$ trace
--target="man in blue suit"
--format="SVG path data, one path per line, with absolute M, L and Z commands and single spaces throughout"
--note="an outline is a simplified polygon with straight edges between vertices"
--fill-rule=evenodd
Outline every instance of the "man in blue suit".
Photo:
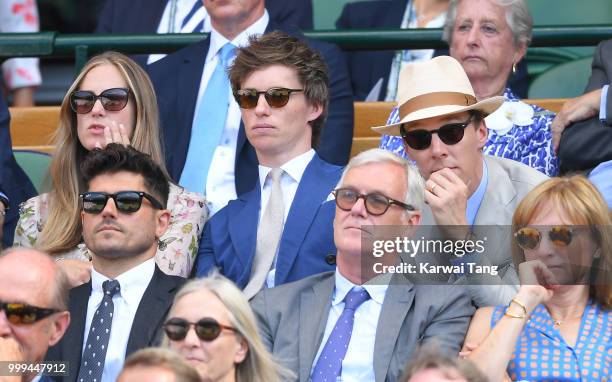
M 222 2 L 204 0 L 204 5 L 211 19 L 212 29 L 210 38 L 182 49 L 147 67 L 157 94 L 166 152 L 166 165 L 171 176 L 189 190 L 205 192 L 212 215 L 231 200 L 254 188 L 257 180 L 257 158 L 252 145 L 246 139 L 245 130 L 240 121 L 239 107 L 229 93 L 229 82 L 226 87 L 227 102 L 212 111 L 202 112 L 211 103 L 204 100 L 216 67 L 226 60 L 232 63 L 231 53 L 221 55 L 223 46 L 229 43 L 239 48 L 248 44 L 248 37 L 277 30 L 288 31 L 292 34 L 299 35 L 297 31 L 275 23 L 266 10 L 264 0 L 229 0 Z M 333 164 L 344 165 L 348 160 L 352 143 L 353 127 L 353 102 L 347 67 L 341 51 L 333 45 L 319 41 L 305 39 L 310 46 L 321 53 L 330 71 L 330 98 L 328 118 L 316 151 L 321 158 Z M 211 114 L 222 111 L 226 113 L 220 124 L 211 122 Z M 225 100 L 225 93 L 218 91 L 212 102 Z M 202 148 L 211 141 L 215 142 L 210 153 Z M 222 129 L 211 139 L 211 130 Z M 212 158 L 203 164 L 196 161 L 204 158 Z
M 258 39 L 252 38 L 250 46 L 240 49 L 230 73 L 233 94 L 241 108 L 247 138 L 255 149 L 259 163 L 258 169 L 259 183 L 253 190 L 232 201 L 208 221 L 203 234 L 196 263 L 198 277 L 204 275 L 215 267 L 241 287 L 248 298 L 253 297 L 264 285 L 271 287 L 318 273 L 333 269 L 335 248 L 333 238 L 334 202 L 326 201 L 341 176 L 342 167 L 330 164 L 319 157 L 312 148 L 319 136 L 326 116 L 329 93 L 327 73 L 322 57 L 299 39 L 278 31 L 264 35 Z
M 27 199 L 36 195 L 37 193 L 32 183 L 25 173 L 19 166 L 15 160 L 12 150 L 12 144 L 10 134 L 10 117 L 8 108 L 1 94 L 0 95 L 0 205 L 0 246 L 8 247 L 12 245 L 14 232 L 19 216 L 19 204 Z

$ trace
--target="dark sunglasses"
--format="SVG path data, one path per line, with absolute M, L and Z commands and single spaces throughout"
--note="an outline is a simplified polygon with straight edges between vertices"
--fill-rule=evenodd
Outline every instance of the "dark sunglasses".
M 125 88 L 112 88 L 102 91 L 99 95 L 95 95 L 92 91 L 80 90 L 72 92 L 70 96 L 70 104 L 73 111 L 78 114 L 84 114 L 88 113 L 92 110 L 97 99 L 100 99 L 103 108 L 108 111 L 119 111 L 125 108 L 128 102 L 129 96 L 129 89 Z
M 542 239 L 542 232 L 536 228 L 532 227 L 522 227 L 514 235 L 517 244 L 524 250 L 534 250 L 538 247 Z M 547 231 L 550 241 L 555 245 L 559 247 L 566 247 L 571 244 L 575 230 L 567 226 L 553 226 Z
M 234 97 L 240 108 L 247 109 L 251 109 L 257 106 L 260 94 L 263 94 L 269 106 L 275 108 L 279 108 L 284 106 L 288 103 L 291 93 L 304 91 L 301 89 L 292 89 L 282 88 L 271 88 L 265 91 L 258 91 L 255 89 L 241 89 L 233 91 Z
M 400 125 L 400 132 L 405 143 L 414 150 L 426 150 L 431 144 L 433 134 L 437 134 L 441 141 L 447 145 L 455 145 L 463 139 L 466 127 L 473 121 L 473 115 L 471 115 L 469 119 L 464 123 L 453 123 L 444 125 L 435 130 L 427 130 L 421 129 L 406 131 L 404 124 Z
M 22 303 L 6 303 L 0 301 L 0 311 L 4 311 L 9 322 L 15 325 L 32 324 L 51 315 L 61 311 L 57 309 L 41 308 Z
M 350 188 L 340 188 L 331 192 L 335 196 L 336 204 L 341 210 L 350 211 L 359 199 L 363 198 L 364 200 L 366 211 L 371 215 L 378 216 L 384 214 L 391 205 L 397 205 L 409 211 L 415 211 L 414 207 L 397 200 L 390 198 L 378 193 L 366 194 L 361 194 Z
M 82 201 L 82 207 L 84 212 L 93 214 L 97 214 L 103 211 L 109 198 L 113 199 L 117 209 L 122 212 L 127 213 L 133 213 L 139 210 L 141 206 L 143 198 L 146 198 L 154 208 L 161 210 L 163 207 L 161 203 L 154 197 L 147 193 L 139 191 L 121 191 L 113 194 L 109 194 L 104 192 L 86 192 L 79 195 Z
M 223 329 L 238 332 L 235 328 L 223 325 L 212 318 L 203 318 L 194 323 L 193 323 L 181 318 L 170 318 L 164 325 L 164 330 L 169 339 L 173 341 L 180 341 L 184 340 L 191 326 L 193 325 L 197 336 L 203 341 L 210 342 L 216 339 L 220 334 Z

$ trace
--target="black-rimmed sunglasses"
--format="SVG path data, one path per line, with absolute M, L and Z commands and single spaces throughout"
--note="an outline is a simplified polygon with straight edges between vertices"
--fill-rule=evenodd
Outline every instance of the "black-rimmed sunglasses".
M 32 324 L 51 315 L 61 311 L 57 309 L 42 308 L 22 303 L 8 303 L 0 301 L 0 311 L 4 311 L 9 322 L 15 325 Z
M 464 123 L 453 123 L 444 125 L 435 130 L 427 130 L 421 129 L 406 131 L 405 124 L 400 125 L 400 132 L 404 142 L 411 148 L 417 150 L 424 150 L 431 146 L 432 139 L 432 135 L 437 134 L 441 141 L 447 145 L 455 145 L 463 139 L 466 127 L 472 122 L 474 115 L 471 115 L 469 119 Z
M 119 111 L 125 108 L 129 99 L 129 89 L 125 88 L 111 88 L 103 91 L 98 95 L 91 91 L 83 90 L 73 91 L 70 96 L 70 105 L 73 111 L 78 114 L 84 114 L 88 113 L 92 110 L 97 99 L 100 99 L 103 108 L 108 111 Z
M 202 341 L 210 342 L 216 339 L 220 334 L 222 330 L 229 330 L 234 332 L 238 331 L 235 328 L 221 324 L 213 318 L 203 318 L 194 323 L 181 318 L 170 318 L 164 325 L 164 330 L 169 339 L 173 341 L 181 341 L 185 339 L 191 326 L 194 326 L 196 334 Z
M 271 88 L 265 91 L 259 91 L 255 89 L 241 89 L 233 91 L 234 97 L 240 108 L 247 109 L 251 109 L 257 106 L 260 94 L 264 94 L 266 101 L 270 107 L 277 108 L 283 107 L 288 103 L 291 93 L 304 91 L 301 89 L 291 89 L 278 87 L 276 88 Z
M 154 208 L 162 210 L 163 208 L 162 204 L 154 197 L 147 193 L 139 191 L 122 191 L 111 194 L 103 192 L 87 192 L 80 194 L 83 211 L 92 214 L 97 214 L 103 211 L 107 203 L 108 199 L 112 198 L 118 210 L 125 213 L 133 213 L 139 210 L 141 206 L 143 198 L 146 198 Z
M 547 233 L 550 240 L 553 244 L 559 247 L 566 247 L 570 245 L 573 239 L 573 237 L 577 229 L 566 226 L 551 226 L 548 230 L 543 232 L 539 229 L 534 227 L 521 227 L 514 235 L 515 239 L 518 245 L 524 250 L 533 250 L 538 248 L 543 235 Z
M 415 211 L 414 207 L 397 200 L 388 197 L 379 193 L 361 194 L 350 188 L 340 188 L 331 192 L 335 196 L 336 204 L 341 210 L 350 211 L 359 199 L 363 198 L 366 211 L 371 215 L 378 216 L 384 214 L 391 205 L 397 205 L 409 211 Z

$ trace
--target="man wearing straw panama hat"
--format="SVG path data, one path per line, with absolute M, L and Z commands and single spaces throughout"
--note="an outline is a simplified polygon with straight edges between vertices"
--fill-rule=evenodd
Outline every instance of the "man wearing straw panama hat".
M 515 208 L 525 194 L 548 177 L 536 170 L 515 161 L 484 155 L 482 149 L 487 139 L 487 131 L 484 118 L 498 108 L 503 102 L 503 97 L 494 97 L 477 101 L 468 77 L 459 62 L 449 56 L 440 56 L 427 61 L 408 65 L 400 74 L 397 99 L 400 117 L 399 123 L 371 128 L 377 133 L 402 136 L 406 152 L 410 159 L 414 160 L 426 182 L 425 198 L 428 205 L 423 212 L 422 225 L 437 225 L 446 236 L 452 239 L 465 239 L 477 234 L 478 226 L 490 226 L 485 234 L 491 234 L 491 226 L 509 226 Z M 491 243 L 496 249 L 487 251 L 485 261 L 498 266 L 500 270 L 498 280 L 488 280 L 482 285 L 471 285 L 472 297 L 476 305 L 507 304 L 514 294 L 518 279 L 511 262 L 509 236 L 503 235 L 504 240 Z

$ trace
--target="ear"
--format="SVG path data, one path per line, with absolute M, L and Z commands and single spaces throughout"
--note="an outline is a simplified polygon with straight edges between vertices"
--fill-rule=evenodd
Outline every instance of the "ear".
M 237 364 L 243 362 L 246 357 L 248 353 L 249 347 L 247 342 L 246 339 L 241 336 L 237 336 L 238 342 L 239 347 L 234 357 L 234 363 Z
M 487 141 L 488 137 L 488 128 L 487 130 L 485 119 L 484 121 L 484 117 L 480 122 L 478 128 L 477 126 L 476 132 L 477 142 L 478 142 L 477 146 L 479 150 L 482 150 Z
M 323 110 L 323 106 L 320 104 L 310 104 L 309 102 L 309 107 L 308 122 L 311 122 L 315 120 L 322 114 Z
M 70 313 L 67 311 L 63 311 L 55 314 L 58 316 L 53 321 L 51 329 L 51 335 L 49 338 L 49 346 L 55 345 L 62 338 L 68 327 L 70 323 Z
M 522 59 L 525 56 L 527 48 L 525 43 L 520 43 L 517 47 L 516 51 L 513 56 L 513 62 L 514 64 L 518 64 Z
M 160 238 L 166 231 L 169 225 L 170 217 L 171 215 L 169 211 L 164 209 L 165 210 L 160 210 L 156 211 L 155 219 L 156 221 L 156 228 L 155 232 L 156 238 Z
M 403 215 L 403 220 L 406 226 L 416 226 L 420 225 L 421 219 L 421 215 L 420 211 L 406 211 Z

